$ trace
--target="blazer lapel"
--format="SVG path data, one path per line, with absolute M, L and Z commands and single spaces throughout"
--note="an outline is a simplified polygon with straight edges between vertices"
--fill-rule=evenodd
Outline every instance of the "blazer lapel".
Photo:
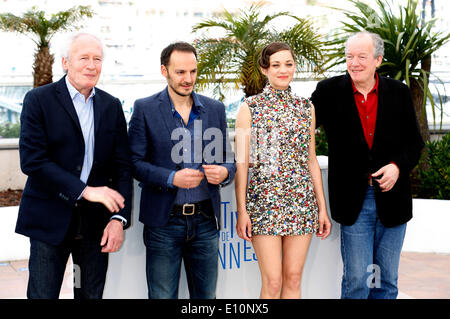
M 56 88 L 57 93 L 57 97 L 60 102 L 61 105 L 66 111 L 69 115 L 72 120 L 79 131 L 81 133 L 82 133 L 81 126 L 72 101 L 68 90 L 65 81 L 65 76 L 60 80 L 58 82 Z
M 93 102 L 94 122 L 94 136 L 97 136 L 100 124 L 100 120 L 103 107 L 104 107 L 103 102 L 101 98 L 100 94 L 98 94 L 98 89 L 93 97 Z
M 384 102 L 384 98 L 383 89 L 384 89 L 382 77 L 378 74 L 379 81 L 378 86 L 378 100 L 377 111 L 377 115 L 374 134 L 372 149 L 372 151 L 375 147 L 379 138 L 381 131 L 383 115 L 384 107 L 385 103 Z
M 352 87 L 350 75 L 346 72 L 346 79 L 345 88 L 344 88 L 346 92 L 350 93 L 346 95 L 348 99 L 344 105 L 348 105 L 347 112 L 348 110 L 348 117 L 349 121 L 348 121 L 355 131 L 359 136 L 359 138 L 369 151 L 369 147 L 365 138 L 360 116 L 359 117 L 359 112 L 355 102 L 353 91 L 353 87 Z
M 200 118 L 202 125 L 202 136 L 200 137 L 202 140 L 203 149 L 205 149 L 206 143 L 205 139 L 203 139 L 204 134 L 205 132 L 209 127 L 208 113 L 205 106 L 204 105 L 198 109 L 200 109 Z
M 169 134 L 169 138 L 175 146 L 175 141 L 171 139 L 172 133 L 172 132 L 177 128 L 173 119 L 173 115 L 172 111 L 170 107 L 170 102 L 167 90 L 167 87 L 161 94 L 159 100 L 159 108 L 163 122 L 164 122 Z

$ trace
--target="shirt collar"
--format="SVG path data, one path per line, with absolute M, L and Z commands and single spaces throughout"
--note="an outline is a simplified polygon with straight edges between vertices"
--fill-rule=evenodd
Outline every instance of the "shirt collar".
M 67 75 L 65 78 L 65 80 L 70 96 L 73 101 L 74 99 L 77 95 L 78 94 L 82 96 L 83 96 L 70 82 L 68 79 Z M 95 87 L 93 87 L 89 96 L 88 99 L 93 97 L 95 94 Z
M 379 77 L 376 71 L 375 74 L 376 82 L 374 86 L 370 91 L 369 93 L 376 92 L 374 93 L 378 93 Z M 355 94 L 360 92 L 356 89 L 356 88 L 353 81 L 350 76 L 353 92 Z
M 192 109 L 195 114 L 197 114 L 205 107 L 199 99 L 197 94 L 193 91 L 192 90 L 191 96 L 193 100 L 193 107 Z M 168 87 L 166 87 L 167 95 L 169 99 L 170 106 L 173 114 L 175 114 L 176 111 L 172 100 L 168 92 Z

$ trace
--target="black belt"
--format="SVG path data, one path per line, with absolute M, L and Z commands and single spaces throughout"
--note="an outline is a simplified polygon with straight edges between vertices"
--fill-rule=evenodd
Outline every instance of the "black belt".
M 197 214 L 201 212 L 208 214 L 212 211 L 212 204 L 210 199 L 208 199 L 203 201 L 195 203 L 188 203 L 181 205 L 174 205 L 172 211 L 172 213 L 180 213 L 187 216 Z
M 382 175 L 381 176 L 375 177 L 369 176 L 368 185 L 371 186 L 378 186 L 379 184 L 378 180 L 381 179 Z

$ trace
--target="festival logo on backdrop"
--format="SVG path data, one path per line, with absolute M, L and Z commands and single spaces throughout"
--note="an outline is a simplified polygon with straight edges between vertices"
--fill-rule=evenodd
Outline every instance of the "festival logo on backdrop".
M 236 231 L 237 211 L 230 202 L 226 201 L 221 203 L 222 207 L 222 226 L 219 232 L 219 265 L 223 270 L 228 269 L 238 269 L 242 267 L 244 263 L 255 262 L 257 261 L 257 259 L 251 243 L 242 239 L 237 235 Z

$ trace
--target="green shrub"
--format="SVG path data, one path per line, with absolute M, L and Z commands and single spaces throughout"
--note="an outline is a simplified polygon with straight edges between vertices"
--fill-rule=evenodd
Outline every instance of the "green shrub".
M 326 135 L 321 126 L 320 128 L 316 129 L 316 133 L 315 137 L 316 141 L 316 155 L 321 155 L 328 156 L 328 145 Z
M 18 138 L 20 134 L 20 123 L 13 124 L 8 122 L 6 123 L 1 123 L 0 126 L 0 138 Z
M 235 124 L 236 120 L 231 118 L 228 118 L 227 120 L 227 124 L 228 128 L 233 129 L 235 128 Z
M 450 155 L 449 151 L 450 147 L 450 133 L 445 134 L 441 140 L 429 142 L 425 143 L 429 154 L 428 163 L 428 169 L 418 170 L 417 174 L 419 181 L 417 197 L 421 198 L 438 199 L 450 199 L 450 184 L 449 180 L 450 172 Z

